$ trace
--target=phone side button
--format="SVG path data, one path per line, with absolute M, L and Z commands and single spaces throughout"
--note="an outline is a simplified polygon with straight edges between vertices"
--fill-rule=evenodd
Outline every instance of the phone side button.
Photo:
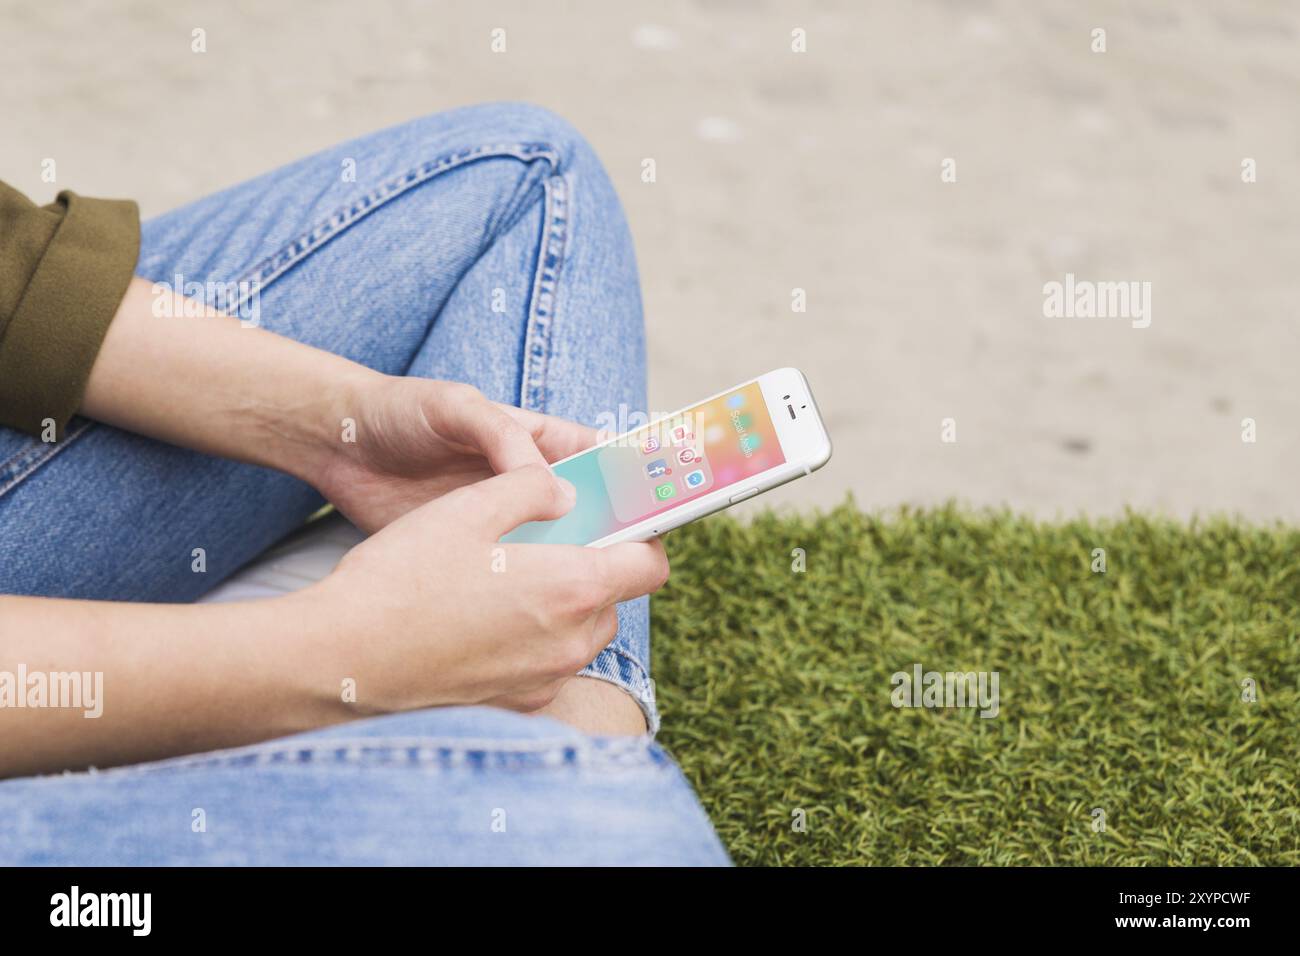
M 729 503 L 733 505 L 739 502 L 755 496 L 759 493 L 759 489 L 755 487 L 742 492 L 729 498 Z

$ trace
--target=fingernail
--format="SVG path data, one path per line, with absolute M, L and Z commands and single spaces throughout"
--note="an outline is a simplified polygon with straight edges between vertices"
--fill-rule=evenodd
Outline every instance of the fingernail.
M 561 492 L 567 503 L 571 506 L 576 503 L 577 494 L 575 486 L 570 482 L 563 478 L 557 477 L 557 482 L 560 488 Z

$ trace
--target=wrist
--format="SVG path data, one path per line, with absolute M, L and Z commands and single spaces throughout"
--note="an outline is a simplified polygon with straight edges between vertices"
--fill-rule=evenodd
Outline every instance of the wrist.
M 274 600 L 279 618 L 294 624 L 283 631 L 281 670 L 305 729 L 388 712 L 375 704 L 374 689 L 368 675 L 357 670 L 364 661 L 364 632 L 356 619 L 356 602 L 334 584 L 332 575 L 321 582 Z
M 337 463 L 346 458 L 355 447 L 358 419 L 366 403 L 365 395 L 380 386 L 387 376 L 363 366 L 340 359 L 334 367 L 323 370 L 309 390 L 312 394 L 303 403 L 292 402 L 274 410 L 263 423 L 264 441 L 270 460 L 262 463 L 300 479 L 320 489 Z

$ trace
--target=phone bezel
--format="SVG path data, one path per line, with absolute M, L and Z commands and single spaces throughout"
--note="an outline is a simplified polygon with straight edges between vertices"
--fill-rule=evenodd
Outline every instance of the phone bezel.
M 733 500 L 745 494 L 747 500 L 820 468 L 829 460 L 832 450 L 830 439 L 806 378 L 797 368 L 783 367 L 730 387 L 656 419 L 647 426 L 636 428 L 569 457 L 566 461 L 613 443 L 751 384 L 758 383 L 781 444 L 785 462 L 738 482 L 689 500 L 590 543 L 588 547 L 602 547 L 621 542 L 650 540 L 676 528 L 731 506 Z M 799 417 L 790 421 L 783 394 L 798 400 Z

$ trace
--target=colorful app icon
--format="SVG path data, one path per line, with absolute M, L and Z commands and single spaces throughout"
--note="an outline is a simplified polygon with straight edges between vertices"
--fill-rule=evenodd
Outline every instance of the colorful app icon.
M 750 433 L 742 437 L 740 441 L 741 451 L 747 455 L 758 449 L 761 444 L 761 437 L 756 433 Z
M 703 470 L 698 469 L 685 475 L 684 480 L 685 485 L 689 488 L 697 488 L 703 485 L 707 479 Z
M 688 465 L 696 463 L 701 460 L 693 448 L 683 448 L 677 452 L 676 457 L 678 463 L 682 465 Z
M 649 478 L 657 478 L 670 473 L 667 464 L 666 459 L 657 459 L 646 465 L 646 472 Z
M 738 409 L 744 406 L 744 397 L 743 393 L 736 393 L 728 397 L 727 402 L 728 407 L 734 409 Z
M 656 486 L 655 493 L 657 499 L 662 501 L 672 498 L 675 494 L 675 490 L 674 486 L 670 481 Z
M 682 445 L 692 440 L 695 437 L 688 427 L 684 425 L 677 425 L 671 431 L 671 441 L 673 445 L 678 446 Z
M 659 439 L 653 436 L 646 439 L 642 444 L 641 449 L 643 454 L 650 454 L 658 450 L 661 446 Z

